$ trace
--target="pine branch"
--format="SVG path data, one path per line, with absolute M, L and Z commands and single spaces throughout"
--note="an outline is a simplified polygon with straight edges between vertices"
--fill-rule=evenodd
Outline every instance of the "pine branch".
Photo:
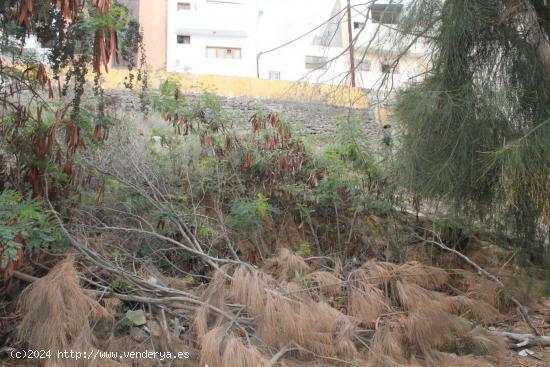
M 458 251 L 447 246 L 443 242 L 426 239 L 418 235 L 415 235 L 418 239 L 426 243 L 429 243 L 435 245 L 444 250 L 452 253 L 459 257 L 465 261 L 470 265 L 475 268 L 478 272 L 496 283 L 503 288 L 505 287 L 501 280 L 497 277 L 487 271 L 473 261 L 465 255 Z M 510 295 L 510 300 L 515 304 L 518 311 L 524 320 L 528 325 L 536 336 L 540 336 L 540 334 L 529 315 L 526 307 L 514 297 Z

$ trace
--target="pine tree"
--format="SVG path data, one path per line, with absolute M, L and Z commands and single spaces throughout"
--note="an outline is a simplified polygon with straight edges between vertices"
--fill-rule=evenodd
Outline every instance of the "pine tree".
M 400 176 L 414 193 L 432 199 L 443 200 L 451 204 L 456 214 L 504 231 L 540 259 L 540 252 L 548 249 L 550 208 L 550 7 L 546 0 L 414 0 L 401 27 L 408 37 L 419 34 L 426 38 L 430 51 L 430 67 L 423 81 L 412 85 L 398 94 L 397 116 L 404 129 L 400 142 Z

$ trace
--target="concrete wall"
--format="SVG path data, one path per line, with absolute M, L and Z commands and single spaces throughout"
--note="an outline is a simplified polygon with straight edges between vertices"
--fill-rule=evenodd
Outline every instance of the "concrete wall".
M 147 57 L 147 62 L 150 67 L 154 69 L 165 69 L 167 64 L 166 60 L 167 54 L 167 14 L 168 8 L 167 4 L 168 0 L 118 0 L 120 4 L 126 7 L 129 11 L 133 18 L 139 22 L 142 29 L 144 45 Z M 127 67 L 124 65 L 119 68 Z
M 144 39 L 144 43 L 147 55 L 147 62 L 150 67 L 154 69 L 165 69 L 167 65 L 167 0 L 139 0 L 139 21 L 143 31 Z

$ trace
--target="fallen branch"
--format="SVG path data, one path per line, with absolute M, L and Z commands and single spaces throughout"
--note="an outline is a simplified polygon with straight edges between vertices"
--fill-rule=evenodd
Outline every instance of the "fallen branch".
M 187 308 L 181 304 L 191 304 L 197 306 L 205 306 L 229 320 L 235 322 L 235 316 L 228 313 L 206 302 L 194 298 L 182 296 L 163 297 L 159 298 L 122 294 L 111 292 L 107 292 L 89 289 L 83 289 L 83 292 L 94 297 L 98 295 L 115 297 L 123 301 L 168 306 L 175 306 L 178 308 Z M 15 270 L 12 274 L 15 278 L 31 283 L 37 281 L 39 278 Z M 247 324 L 246 320 L 238 320 L 238 327 L 241 324 Z M 196 311 L 194 308 L 190 311 Z
M 465 255 L 458 251 L 454 249 L 450 248 L 441 242 L 437 241 L 431 240 L 426 239 L 416 234 L 416 237 L 426 243 L 433 244 L 444 250 L 452 253 L 456 255 L 461 258 L 474 268 L 481 274 L 485 276 L 493 281 L 503 288 L 505 287 L 501 280 L 478 265 Z M 536 336 L 540 336 L 540 334 L 534 325 L 531 319 L 528 314 L 527 308 L 514 297 L 510 295 L 510 300 L 515 304 L 518 311 L 521 315 L 524 320 L 528 325 Z
M 287 345 L 282 348 L 275 354 L 265 366 L 266 367 L 272 367 L 276 365 L 278 361 L 282 358 L 285 353 L 292 350 L 292 348 Z
M 541 336 L 529 334 L 522 334 L 507 332 L 501 332 L 500 334 L 505 337 L 515 342 L 519 342 L 515 346 L 519 348 L 529 346 L 543 346 L 547 347 L 550 346 L 550 336 Z

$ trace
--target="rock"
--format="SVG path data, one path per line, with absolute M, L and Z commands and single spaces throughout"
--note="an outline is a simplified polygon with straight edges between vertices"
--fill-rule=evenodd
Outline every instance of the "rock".
M 130 337 L 135 341 L 141 343 L 145 341 L 148 337 L 147 333 L 143 330 L 139 328 L 135 327 L 132 327 L 130 330 Z
M 133 311 L 128 311 L 126 314 L 126 318 L 132 322 L 135 326 L 138 326 L 145 325 L 147 321 L 146 320 L 145 314 L 143 310 L 137 310 Z
M 147 322 L 147 325 L 149 329 L 151 336 L 158 337 L 160 337 L 162 332 L 161 328 L 158 322 L 154 320 L 151 320 Z
M 530 356 L 534 355 L 534 352 L 528 349 L 524 349 L 519 352 L 518 353 L 519 356 L 524 357 Z

